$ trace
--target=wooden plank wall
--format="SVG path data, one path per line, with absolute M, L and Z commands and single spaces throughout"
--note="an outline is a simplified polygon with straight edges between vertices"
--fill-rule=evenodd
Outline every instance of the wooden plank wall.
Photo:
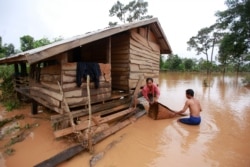
M 68 103 L 69 107 L 76 107 L 86 105 L 88 104 L 87 85 L 86 81 L 82 83 L 83 84 L 79 87 L 77 86 L 76 81 L 76 71 L 77 63 L 66 63 L 62 65 L 62 70 L 63 74 L 62 79 L 62 86 L 66 100 Z M 99 64 L 102 74 L 100 78 L 99 87 L 100 88 L 95 88 L 95 86 L 93 82 L 90 83 L 90 89 L 91 103 L 95 103 L 104 101 L 110 98 L 111 96 L 111 77 L 110 68 L 111 68 L 110 64 L 106 64 L 100 63 Z
M 129 33 L 127 32 L 128 33 L 117 34 L 119 35 L 112 36 L 111 43 L 111 66 L 112 84 L 112 88 L 122 90 L 129 91 L 128 83 L 129 69 Z
M 29 86 L 29 77 L 27 76 L 21 77 L 23 76 L 17 76 L 16 78 L 15 76 L 14 83 L 14 87 L 17 88 L 23 88 L 24 87 L 25 88 Z
M 151 77 L 153 78 L 155 83 L 158 83 L 160 59 L 160 46 L 155 42 L 157 41 L 154 36 L 154 35 L 147 27 L 143 28 L 140 28 L 131 30 L 130 43 L 130 59 L 129 66 L 130 70 L 129 77 L 129 87 L 130 89 L 135 87 L 137 82 L 141 75 L 142 76 L 144 77 L 144 81 L 147 77 Z M 142 83 L 145 84 L 145 82 Z
M 30 91 L 31 94 L 35 100 L 49 108 L 59 113 L 63 113 L 62 106 L 61 101 L 62 103 L 62 94 L 61 96 L 60 91 L 57 81 L 61 82 L 61 85 L 63 89 L 64 95 L 68 104 L 70 108 L 75 107 L 82 106 L 86 105 L 88 101 L 87 94 L 87 83 L 85 82 L 82 83 L 81 87 L 78 87 L 76 83 L 76 69 L 77 63 L 64 63 L 62 66 L 58 65 L 54 65 L 45 67 L 41 69 L 40 76 L 40 82 L 31 82 Z M 111 89 L 110 64 L 99 63 L 102 74 L 100 78 L 100 86 L 96 89 L 93 82 L 90 83 L 91 103 L 101 102 L 111 97 Z M 60 74 L 62 69 L 62 75 Z
M 45 106 L 59 113 L 63 112 L 60 109 L 62 99 L 62 95 L 60 94 L 59 87 L 57 83 L 57 81 L 61 82 L 61 69 L 60 65 L 52 65 L 40 69 L 40 77 L 39 82 L 38 82 L 33 79 L 30 80 L 30 94 L 36 101 Z

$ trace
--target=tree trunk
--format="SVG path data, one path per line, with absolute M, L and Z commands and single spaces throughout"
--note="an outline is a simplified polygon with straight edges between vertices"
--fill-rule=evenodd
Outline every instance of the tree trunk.
M 206 54 L 207 64 L 206 63 L 207 73 L 207 78 L 209 74 L 209 65 L 210 67 L 209 63 L 208 54 Z

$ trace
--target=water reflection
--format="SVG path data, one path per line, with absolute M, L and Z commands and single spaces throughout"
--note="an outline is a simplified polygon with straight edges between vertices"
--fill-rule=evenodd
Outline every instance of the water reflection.
M 185 101 L 185 90 L 189 88 L 193 89 L 197 98 L 200 99 L 203 110 L 201 114 L 202 122 L 200 126 L 190 126 L 181 124 L 176 121 L 166 127 L 159 140 L 158 150 L 161 155 L 160 157 L 156 158 L 151 162 L 150 166 L 179 166 L 250 166 L 250 146 L 249 142 L 250 138 L 249 130 L 250 126 L 249 120 L 250 116 L 250 90 L 244 87 L 241 82 L 242 77 L 228 76 L 223 77 L 219 75 L 215 75 L 211 77 L 211 81 L 209 86 L 205 87 L 203 85 L 204 76 L 200 74 L 176 73 L 170 73 L 162 72 L 160 75 L 159 85 L 162 93 L 160 101 L 173 109 L 178 110 L 182 108 Z

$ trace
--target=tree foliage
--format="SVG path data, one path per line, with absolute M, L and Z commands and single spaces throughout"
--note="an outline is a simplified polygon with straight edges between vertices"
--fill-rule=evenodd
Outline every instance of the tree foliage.
M 218 60 L 221 64 L 220 68 L 221 67 L 225 73 L 225 71 L 228 65 L 231 67 L 234 66 L 238 74 L 241 66 L 245 65 L 247 58 L 249 54 L 250 46 L 250 0 L 226 0 L 225 3 L 228 8 L 223 11 L 219 11 L 215 14 L 218 18 L 215 24 L 209 27 L 203 28 L 200 30 L 196 36 L 191 37 L 187 43 L 188 45 L 188 50 L 194 49 L 198 55 L 202 54 L 206 55 L 206 61 L 207 73 L 209 73 L 210 68 L 213 68 L 213 55 L 214 47 L 219 46 Z M 209 62 L 209 52 L 211 58 Z
M 9 56 L 16 53 L 16 51 L 14 45 L 10 43 L 11 44 L 5 44 L 7 43 L 3 44 L 2 43 L 2 38 L 0 35 L 0 58 L 4 57 L 8 57 Z
M 148 11 L 147 9 L 148 5 L 148 2 L 144 2 L 143 0 L 133 0 L 126 5 L 121 3 L 122 2 L 118 1 L 113 5 L 109 11 L 109 16 L 114 17 L 112 16 L 116 16 L 122 23 L 131 22 L 139 20 L 141 20 L 151 18 L 154 16 L 150 15 L 146 15 Z M 114 26 L 118 24 L 118 22 L 109 22 L 109 26 Z
M 110 14 L 108 15 L 112 17 L 115 16 L 121 21 L 124 23 L 125 23 L 126 19 L 125 15 L 128 9 L 127 10 L 126 6 L 119 1 L 117 1 L 116 4 L 115 3 L 109 11 Z
M 215 45 L 218 44 L 223 34 L 216 29 L 217 24 L 211 25 L 213 26 L 203 28 L 200 30 L 199 30 L 197 35 L 190 38 L 188 42 L 187 41 L 188 46 L 188 50 L 194 49 L 195 50 L 197 55 L 204 54 L 206 57 L 207 65 L 212 63 L 213 59 L 213 53 Z M 210 68 L 211 67 L 207 66 L 207 75 L 209 72 Z M 210 61 L 209 58 L 209 54 L 210 56 Z
M 59 41 L 63 39 L 62 37 L 55 38 L 51 41 L 47 38 L 46 37 L 36 40 L 31 36 L 30 35 L 26 35 L 21 37 L 20 36 L 21 50 L 24 51 L 25 51 L 36 48 L 50 44 L 54 42 L 55 42 Z
M 250 47 L 250 0 L 226 0 L 225 3 L 227 5 L 228 9 L 224 11 L 220 11 L 216 13 L 217 18 L 218 29 L 227 30 L 228 32 L 224 37 L 221 43 L 220 49 L 219 52 L 219 58 L 220 62 L 225 63 L 226 59 L 226 58 L 230 60 L 231 60 L 235 67 L 238 74 L 240 67 L 247 59 L 246 58 L 249 53 Z
M 14 45 L 10 43 L 11 44 L 6 44 L 4 45 L 5 49 L 5 54 L 7 57 L 11 55 L 16 53 Z
M 43 38 L 39 40 L 35 40 L 33 44 L 34 49 L 35 48 L 39 48 L 38 47 L 47 45 L 51 43 L 49 39 L 47 38 Z
M 182 66 L 183 68 L 182 59 L 177 55 L 169 55 L 167 59 L 167 61 L 166 59 L 163 65 L 163 68 L 161 69 L 166 69 L 172 71 L 178 71 L 183 69 Z
M 184 67 L 186 71 L 191 71 L 195 69 L 192 67 L 195 67 L 195 61 L 191 60 L 193 59 L 187 58 L 189 59 L 184 59 L 183 61 Z
M 129 2 L 129 4 L 125 6 L 128 8 L 129 13 L 127 19 L 128 22 L 132 22 L 136 20 L 136 21 L 146 19 L 148 19 L 154 17 L 150 15 L 146 15 L 148 11 L 147 6 L 148 8 L 148 2 L 144 2 L 143 0 L 139 0 L 135 1 L 136 0 Z
M 34 48 L 34 38 L 32 36 L 28 35 L 23 35 L 25 36 L 20 37 L 21 50 L 24 51 L 30 50 Z
M 13 79 L 14 75 L 13 76 L 14 70 L 13 66 L 9 66 L 5 65 L 6 66 L 0 66 L 0 79 L 4 81 L 0 84 L 1 93 L 0 96 L 0 101 L 5 105 L 7 109 L 11 110 L 14 108 L 18 107 L 19 103 L 19 99 L 18 101 L 16 92 L 14 89 Z M 53 42 L 59 41 L 63 39 L 60 37 L 56 38 L 51 42 L 48 38 L 44 38 L 37 40 L 35 40 L 32 36 L 26 35 L 20 38 L 21 49 L 22 51 L 26 51 L 35 48 L 49 44 Z M 0 36 L 0 58 L 2 57 L 6 57 L 12 54 L 17 52 L 13 44 L 6 44 L 2 45 L 2 39 Z
M 221 66 L 223 69 L 223 74 L 224 74 L 226 69 L 228 65 L 232 59 L 233 51 L 234 53 L 233 49 L 234 45 L 233 44 L 234 39 L 233 38 L 232 40 L 233 36 L 229 34 L 225 34 L 225 35 L 221 41 L 221 43 L 219 47 L 219 51 L 218 60 L 221 64 Z
M 0 67 L 0 77 L 3 81 L 0 85 L 1 92 L 3 92 L 0 95 L 0 102 L 3 102 L 3 104 L 6 108 L 9 111 L 15 108 L 18 108 L 19 106 L 19 102 L 16 97 L 16 93 L 14 89 L 13 79 L 13 75 L 14 71 L 13 66 L 9 66 L 5 65 Z
M 248 46 L 248 50 L 250 46 L 250 0 L 226 0 L 225 3 L 227 6 L 229 8 L 224 11 L 218 11 L 216 14 L 217 18 L 218 17 L 217 21 L 220 29 L 228 29 L 230 33 L 231 32 L 235 34 L 243 41 L 244 41 L 244 44 Z

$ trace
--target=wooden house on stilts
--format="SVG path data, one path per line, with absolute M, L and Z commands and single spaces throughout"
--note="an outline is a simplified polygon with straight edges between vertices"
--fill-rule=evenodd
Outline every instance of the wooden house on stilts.
M 157 18 L 139 21 L 107 28 L 77 36 L 24 52 L 15 55 L 0 59 L 0 65 L 6 64 L 15 66 L 15 89 L 18 94 L 28 96 L 32 101 L 32 113 L 36 114 L 38 105 L 44 106 L 56 113 L 51 116 L 51 120 L 55 128 L 54 137 L 59 137 L 70 134 L 76 130 L 83 130 L 89 128 L 90 122 L 92 127 L 97 129 L 103 124 L 103 129 L 108 129 L 115 120 L 125 121 L 120 118 L 127 116 L 130 112 L 129 109 L 132 95 L 137 88 L 145 84 L 146 77 L 152 77 L 156 83 L 158 83 L 160 60 L 160 54 L 170 54 L 172 51 L 167 39 Z M 81 76 L 89 66 L 95 71 L 88 84 L 87 80 Z M 89 121 L 90 112 L 94 119 Z M 143 82 L 138 82 L 141 77 Z M 125 122 L 122 126 L 126 126 Z

